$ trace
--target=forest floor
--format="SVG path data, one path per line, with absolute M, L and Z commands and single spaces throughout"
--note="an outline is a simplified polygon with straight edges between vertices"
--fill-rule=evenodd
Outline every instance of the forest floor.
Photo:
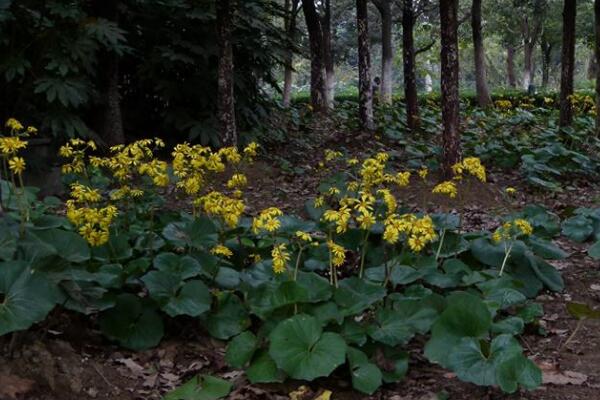
M 40 326 L 0 343 L 13 353 L 9 356 L 5 350 L 0 357 L 0 400 L 11 399 L 43 400 L 100 399 L 124 400 L 137 399 L 160 399 L 161 395 L 198 373 L 215 374 L 234 381 L 234 391 L 227 397 L 233 400 L 286 399 L 303 383 L 291 381 L 275 385 L 249 385 L 242 371 L 229 370 L 224 360 L 225 343 L 210 338 L 198 323 L 191 320 L 170 321 L 165 339 L 158 348 L 142 352 L 125 351 L 107 342 L 96 329 L 94 320 L 57 310 Z M 539 327 L 520 336 L 529 357 L 542 368 L 545 383 L 535 391 L 507 395 L 494 388 L 485 388 L 462 382 L 451 373 L 427 362 L 421 353 L 422 343 L 412 344 L 408 376 L 399 383 L 385 386 L 369 397 L 353 391 L 347 376 L 340 374 L 310 383 L 302 400 L 312 399 L 324 390 L 332 390 L 332 399 L 378 399 L 403 400 L 466 399 L 591 400 L 600 399 L 600 321 L 586 321 L 573 339 L 564 345 L 578 322 L 566 312 L 565 303 L 571 301 L 584 302 L 593 307 L 600 307 L 600 265 L 585 255 L 585 246 L 559 240 L 558 245 L 571 254 L 567 259 L 553 263 L 563 274 L 566 289 L 560 293 L 542 293 L 536 300 L 543 305 L 545 313 Z M 323 128 L 313 130 L 310 137 L 297 138 L 283 148 L 271 149 L 269 159 L 264 158 L 252 167 L 248 174 L 250 185 L 247 196 L 251 212 L 270 206 L 278 206 L 288 213 L 302 214 L 305 200 L 315 195 L 318 184 L 326 172 L 315 169 L 326 148 L 345 149 L 350 156 L 364 156 L 381 150 L 398 151 L 393 145 L 364 136 L 351 136 Z M 500 194 L 508 185 L 518 189 L 518 205 L 541 204 L 561 215 L 571 208 L 600 204 L 600 188 L 596 183 L 584 181 L 570 182 L 563 193 L 550 193 L 533 190 L 515 173 L 501 172 L 490 169 L 488 184 L 470 187 L 458 200 L 431 206 L 459 212 L 467 229 L 494 229 L 498 223 L 497 215 L 506 214 L 508 205 Z M 406 193 L 405 204 L 419 206 L 435 182 L 435 176 L 429 181 Z M 317 149 L 308 143 L 322 143 Z M 546 335 L 539 333 L 541 327 Z

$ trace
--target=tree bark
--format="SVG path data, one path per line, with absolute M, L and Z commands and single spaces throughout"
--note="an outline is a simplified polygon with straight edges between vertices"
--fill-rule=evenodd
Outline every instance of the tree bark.
M 100 61 L 99 86 L 102 93 L 102 102 L 100 108 L 100 120 L 98 123 L 99 135 L 108 146 L 125 143 L 125 139 L 121 106 L 119 62 L 119 55 L 114 53 L 102 54 Z M 118 9 L 116 0 L 96 0 L 92 5 L 97 16 L 113 22 L 118 22 Z
M 522 85 L 525 90 L 528 90 L 533 81 L 533 56 L 534 44 L 530 43 L 524 43 L 524 59 L 523 80 Z
M 457 32 L 458 22 L 458 0 L 439 0 L 441 27 L 441 93 L 443 132 L 443 148 L 442 173 L 447 180 L 452 177 L 452 166 L 460 160 L 461 153 L 460 148 L 459 113 L 459 81 L 458 36 Z
M 381 101 L 385 104 L 392 104 L 393 82 L 393 48 L 392 25 L 392 17 L 391 0 L 373 0 L 381 16 L 382 26 L 381 25 L 382 41 L 382 65 L 381 88 Z
M 418 97 L 416 84 L 415 63 L 414 32 L 415 14 L 412 0 L 403 0 L 402 7 L 402 25 L 403 53 L 404 85 L 407 121 L 407 126 L 409 130 L 414 130 L 419 128 L 420 124 Z
M 478 105 L 483 108 L 490 106 L 492 102 L 487 83 L 487 77 L 485 61 L 485 51 L 484 47 L 481 23 L 481 6 L 482 0 L 472 0 L 471 17 L 471 23 L 473 38 L 475 69 L 476 89 Z
M 324 11 L 322 20 L 323 38 L 324 65 L 325 69 L 325 90 L 326 102 L 329 109 L 334 109 L 335 85 L 335 76 L 334 61 L 332 41 L 331 22 L 331 9 L 330 0 L 325 0 L 324 5 Z
M 515 66 L 514 62 L 515 50 L 512 45 L 508 45 L 506 49 L 507 51 L 507 82 L 510 88 L 515 88 L 517 84 L 516 81 Z
M 370 59 L 369 37 L 368 26 L 368 13 L 367 0 L 356 0 L 357 14 L 358 44 L 359 84 L 359 120 L 362 128 L 368 130 L 374 130 L 373 113 L 372 83 Z
M 283 100 L 283 107 L 289 107 L 291 100 L 291 95 L 293 79 L 293 52 L 290 50 L 286 55 L 284 71 Z M 288 38 L 291 42 L 295 42 L 296 22 L 297 14 L 298 10 L 299 0 L 286 0 L 285 8 L 286 12 L 286 16 L 285 27 Z
M 315 111 L 326 111 L 326 101 L 324 67 L 324 57 L 323 34 L 320 19 L 317 13 L 314 0 L 303 0 L 302 5 L 309 36 L 311 63 L 311 102 L 312 106 Z
M 573 119 L 573 114 L 571 98 L 573 91 L 574 67 L 576 9 L 577 7 L 576 0 L 564 0 L 563 17 L 563 39 L 561 55 L 561 78 L 560 101 L 560 110 L 559 125 L 564 127 L 570 125 Z
M 541 83 L 542 88 L 547 88 L 549 82 L 550 68 L 552 48 L 552 44 L 547 41 L 543 39 L 540 43 L 541 54 L 542 62 L 542 85 Z
M 596 62 L 599 67 L 596 70 L 596 132 L 596 136 L 600 138 L 600 0 L 595 0 L 594 6 L 595 26 L 595 52 Z
M 542 30 L 546 3 L 545 0 L 535 0 L 532 13 L 533 23 L 527 15 L 523 18 L 521 27 L 523 40 L 524 55 L 523 88 L 527 91 L 534 80 L 534 72 L 535 74 L 533 55 L 536 44 Z
M 233 55 L 232 36 L 233 14 L 232 0 L 216 0 L 217 22 L 217 39 L 219 51 L 218 70 L 217 115 L 221 144 L 225 146 L 233 146 L 237 145 L 237 139 L 234 96 L 234 72 Z

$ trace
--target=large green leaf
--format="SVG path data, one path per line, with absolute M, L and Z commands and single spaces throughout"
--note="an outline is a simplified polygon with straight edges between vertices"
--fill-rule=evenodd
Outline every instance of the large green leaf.
M 574 241 L 579 242 L 583 242 L 591 236 L 594 230 L 592 220 L 583 215 L 577 215 L 564 221 L 562 225 L 562 234 Z
M 501 362 L 497 369 L 497 381 L 501 389 L 505 392 L 510 393 L 514 393 L 520 385 L 526 389 L 532 390 L 538 387 L 542 384 L 542 375 L 541 371 L 534 362 L 520 354 L 519 354 Z
M 491 325 L 492 321 L 491 315 L 487 307 L 479 297 L 469 293 L 463 292 L 455 292 L 448 296 L 447 302 L 448 306 L 433 325 L 431 336 L 425 347 L 425 355 L 431 362 L 435 362 L 444 366 L 448 366 L 448 349 L 458 345 L 463 338 L 482 338 L 486 336 Z
M 0 221 L 0 260 L 4 261 L 8 261 L 12 260 L 14 254 L 17 248 L 17 240 L 18 234 L 16 229 L 12 229 L 4 219 Z
M 0 262 L 0 336 L 10 332 L 27 329 L 32 325 L 43 320 L 61 298 L 60 293 L 54 284 L 50 283 L 43 274 L 31 270 L 28 263 L 21 261 Z
M 600 240 L 599 240 L 588 249 L 588 255 L 593 258 L 593 259 L 598 260 L 600 259 Z
M 366 394 L 373 394 L 381 385 L 383 376 L 381 371 L 374 363 L 370 362 L 365 354 L 356 348 L 348 347 L 347 350 L 348 363 L 349 363 L 352 380 L 352 384 L 355 389 Z
M 206 320 L 206 328 L 211 335 L 219 339 L 225 340 L 237 335 L 249 327 L 251 322 L 247 311 L 239 298 L 234 293 L 221 293 L 218 298 L 218 302 L 215 310 L 209 314 Z
M 162 400 L 215 400 L 223 398 L 229 394 L 233 386 L 230 382 L 219 378 L 207 375 L 198 375 L 181 386 L 170 392 Z
M 115 307 L 101 314 L 99 320 L 100 327 L 103 333 L 108 337 L 118 342 L 122 346 L 134 350 L 143 350 L 156 346 L 160 341 L 164 332 L 163 322 L 161 317 L 152 306 L 144 302 L 134 295 L 130 294 L 123 294 L 117 297 Z
M 279 368 L 295 379 L 311 380 L 327 376 L 340 365 L 344 363 L 346 354 L 346 343 L 340 335 L 330 332 L 323 333 L 320 324 L 316 318 L 303 314 L 299 314 L 280 323 L 271 333 L 269 353 Z
M 210 248 L 217 243 L 218 238 L 217 229 L 213 221 L 206 217 L 198 218 L 191 221 L 179 222 L 174 222 L 169 224 L 164 228 L 162 233 L 166 240 L 175 245 L 183 247 L 185 246 L 203 249 Z
M 86 241 L 77 233 L 60 229 L 50 229 L 36 232 L 37 236 L 57 250 L 57 255 L 66 260 L 71 262 L 78 263 L 84 262 L 90 259 L 91 254 L 90 249 Z
M 251 383 L 268 383 L 283 382 L 285 375 L 277 366 L 266 350 L 261 350 L 254 358 L 252 362 L 246 371 L 246 375 Z
M 423 333 L 427 332 L 437 317 L 437 311 L 425 302 L 413 300 L 401 300 L 394 303 L 394 309 L 386 309 L 384 308 L 377 310 L 374 320 L 369 327 L 368 332 L 370 337 L 377 341 L 392 347 L 407 343 L 417 333 Z
M 363 311 L 378 301 L 382 300 L 385 296 L 386 290 L 379 285 L 376 285 L 355 277 L 351 277 L 340 281 L 339 286 L 335 291 L 334 296 L 334 300 L 339 306 L 344 316 L 355 315 Z
M 245 364 L 250 361 L 258 345 L 258 341 L 255 335 L 249 331 L 245 331 L 234 338 L 230 341 L 227 347 L 225 358 L 229 365 L 235 368 L 243 368 Z
M 197 260 L 189 256 L 183 256 L 172 253 L 160 253 L 153 259 L 153 265 L 157 270 L 171 273 L 179 276 L 183 279 L 187 279 L 196 276 L 202 272 L 202 269 Z

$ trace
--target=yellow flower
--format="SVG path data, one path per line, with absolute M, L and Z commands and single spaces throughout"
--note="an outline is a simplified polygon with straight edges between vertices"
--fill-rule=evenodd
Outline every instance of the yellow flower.
M 219 255 L 223 256 L 227 258 L 231 257 L 233 254 L 231 250 L 227 247 L 221 244 L 219 244 L 212 248 L 210 252 L 215 255 Z
M 325 200 L 323 196 L 318 196 L 320 197 L 315 198 L 314 205 L 315 208 L 319 208 L 323 206 L 325 201 Z
M 418 175 L 424 180 L 426 179 L 429 171 L 428 170 L 425 166 L 418 171 Z
M 358 164 L 359 162 L 360 161 L 356 158 L 351 158 L 353 159 L 348 159 L 347 161 L 347 165 L 349 166 L 353 166 Z
M 372 213 L 367 211 L 368 212 L 361 213 L 361 215 L 356 218 L 357 222 L 358 222 L 361 229 L 368 230 L 375 224 L 375 218 Z
M 18 151 L 27 147 L 27 142 L 20 139 L 19 137 L 14 136 L 12 137 L 0 137 L 0 150 L 3 155 L 11 155 L 17 153 Z
M 310 242 L 312 241 L 312 237 L 309 233 L 301 231 L 296 231 L 295 234 L 295 236 L 301 240 L 306 242 Z
M 457 189 L 456 185 L 452 182 L 450 181 L 446 181 L 437 185 L 433 188 L 432 193 L 442 194 L 446 194 L 447 195 L 451 198 L 455 198 L 457 195 Z
M 25 169 L 25 164 L 26 166 L 24 159 L 21 157 L 13 157 L 13 158 L 9 160 L 9 168 L 13 173 L 17 174 L 21 174 Z
M 516 219 L 514 222 L 515 226 L 522 232 L 522 234 L 529 236 L 533 233 L 533 229 L 531 225 L 527 220 L 523 219 Z
M 254 157 L 256 157 L 258 148 L 260 146 L 255 142 L 251 142 L 245 149 L 244 147 L 243 153 L 247 156 L 251 158 Z
M 286 249 L 286 245 L 282 243 L 283 244 L 276 244 L 272 250 L 271 255 L 273 259 L 273 269 L 274 273 L 278 274 L 283 273 L 286 269 L 287 262 L 290 260 L 290 256 Z
M 409 184 L 410 180 L 411 173 L 407 171 L 408 172 L 399 172 L 396 176 L 396 184 L 401 187 L 405 187 Z
M 228 181 L 226 185 L 229 189 L 240 188 L 245 187 L 247 184 L 247 178 L 245 175 L 241 174 L 237 173 L 239 174 L 234 174 Z
M 10 129 L 14 131 L 20 131 L 24 129 L 23 125 L 17 120 L 14 118 L 9 118 L 6 122 L 5 126 Z
M 326 149 L 325 152 L 325 160 L 328 161 L 332 161 L 338 158 L 340 158 L 344 155 L 339 151 L 335 151 L 328 149 Z
M 332 264 L 336 267 L 343 265 L 345 258 L 345 250 L 342 246 L 337 244 L 330 239 L 327 244 L 330 254 Z
M 505 190 L 505 192 L 509 195 L 513 195 L 517 193 L 517 190 L 515 188 L 511 187 L 507 187 Z
M 258 216 L 253 219 L 252 230 L 256 234 L 263 230 L 270 232 L 274 232 L 280 228 L 281 223 L 277 217 L 283 215 L 282 211 L 275 207 L 270 207 L 260 212 Z

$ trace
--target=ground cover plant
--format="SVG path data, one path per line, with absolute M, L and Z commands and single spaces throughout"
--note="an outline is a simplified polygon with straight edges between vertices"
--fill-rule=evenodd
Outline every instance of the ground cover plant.
M 541 384 L 541 371 L 524 353 L 517 336 L 541 315 L 540 305 L 530 301 L 543 290 L 562 291 L 563 279 L 547 260 L 560 260 L 568 255 L 550 241 L 561 227 L 551 215 L 538 208 L 505 214 L 495 231 L 464 231 L 459 214 L 446 211 L 430 212 L 425 205 L 415 210 L 397 198 L 415 182 L 426 180 L 430 169 L 394 170 L 385 151 L 361 159 L 344 157 L 340 151 L 326 150 L 320 168 L 326 176 L 314 198 L 306 199 L 307 218 L 284 214 L 277 207 L 267 207 L 252 218 L 245 214 L 244 189 L 249 183 L 244 171 L 258 155 L 259 146 L 254 142 L 239 151 L 231 146 L 215 151 L 199 145 L 181 144 L 172 148 L 170 163 L 154 156 L 166 145 L 159 139 L 147 139 L 111 148 L 106 156 L 96 156 L 95 142 L 72 139 L 59 149 L 69 199 L 63 204 L 55 198 L 36 199 L 35 189 L 23 185 L 24 160 L 18 155 L 36 129 L 10 119 L 1 140 L 5 178 L 2 182 L 3 225 L 1 334 L 27 329 L 46 318 L 55 306 L 93 317 L 105 337 L 123 347 L 139 351 L 157 346 L 164 336 L 166 321 L 171 318 L 196 318 L 212 337 L 228 342 L 225 359 L 232 368 L 244 368 L 251 383 L 280 382 L 287 378 L 311 381 L 345 367 L 355 389 L 370 395 L 383 384 L 403 379 L 410 360 L 405 347 L 418 336 L 428 338 L 423 347 L 425 358 L 454 372 L 459 379 L 479 385 L 498 386 L 505 392 L 535 388 Z M 486 169 L 478 158 L 468 157 L 453 166 L 454 178 L 435 185 L 428 196 L 459 198 L 464 188 L 487 181 Z M 594 211 L 581 209 L 562 223 L 562 233 L 581 242 L 594 233 Z M 167 205 L 168 188 L 180 203 L 177 208 Z M 510 203 L 516 189 L 505 188 L 503 195 Z

